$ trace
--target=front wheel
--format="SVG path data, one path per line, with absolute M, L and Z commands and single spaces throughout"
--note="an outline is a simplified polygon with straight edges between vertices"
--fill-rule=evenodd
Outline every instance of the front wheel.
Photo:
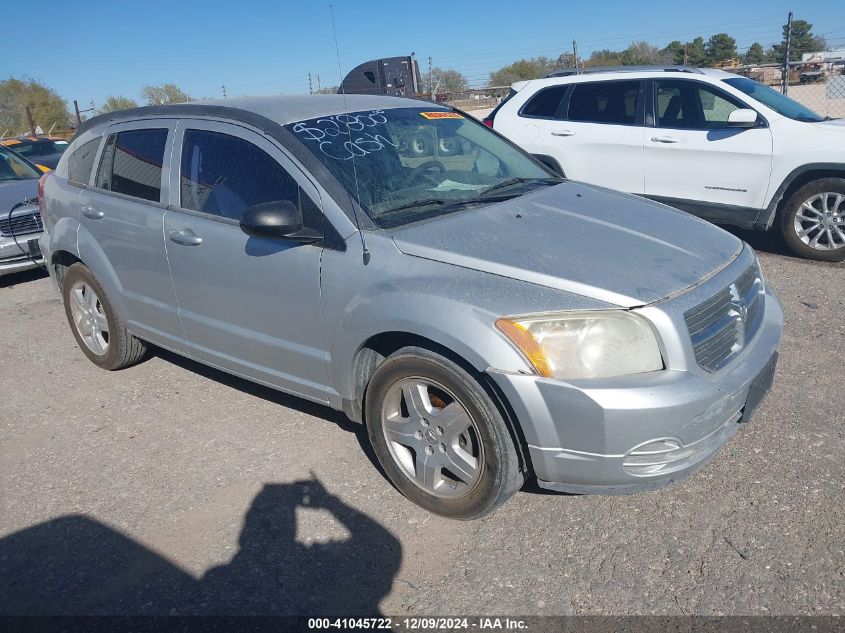
M 801 187 L 786 201 L 781 218 L 781 229 L 786 243 L 795 254 L 806 258 L 827 261 L 842 261 L 845 257 L 845 178 L 825 178 L 808 183 Z
M 431 512 L 455 519 L 474 519 L 491 513 L 519 489 L 523 481 L 513 440 L 498 409 L 475 379 L 459 366 L 446 358 L 422 348 L 409 347 L 396 352 L 379 366 L 367 388 L 365 407 L 369 437 L 378 459 L 392 483 L 410 500 Z

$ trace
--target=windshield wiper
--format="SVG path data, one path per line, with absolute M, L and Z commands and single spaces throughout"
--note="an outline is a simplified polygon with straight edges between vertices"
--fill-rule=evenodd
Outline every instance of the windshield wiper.
M 551 185 L 561 183 L 563 180 L 559 178 L 546 178 L 524 177 L 515 177 L 503 181 L 489 187 L 481 191 L 479 197 L 484 197 L 489 193 L 503 189 L 514 185 L 532 182 Z
M 453 201 L 435 198 L 428 198 L 430 199 L 425 199 L 413 201 L 393 207 L 377 215 L 382 216 L 405 210 L 430 206 L 443 205 Z

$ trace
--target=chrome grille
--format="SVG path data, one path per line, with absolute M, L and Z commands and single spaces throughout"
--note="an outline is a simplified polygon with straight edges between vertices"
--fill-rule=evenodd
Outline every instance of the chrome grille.
M 40 217 L 40 213 L 37 211 L 12 216 L 10 220 L 7 215 L 0 217 L 0 235 L 9 237 L 13 235 L 17 236 L 40 232 L 44 229 Z
M 756 262 L 742 273 L 729 287 L 725 288 L 712 297 L 684 313 L 685 319 L 697 362 L 703 368 L 709 371 L 716 371 L 726 365 L 755 335 L 762 321 L 763 313 L 762 278 L 759 266 Z

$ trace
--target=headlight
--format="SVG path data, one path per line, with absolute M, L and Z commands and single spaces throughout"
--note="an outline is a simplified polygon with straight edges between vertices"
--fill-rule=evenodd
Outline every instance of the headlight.
M 642 318 L 630 312 L 613 310 L 518 316 L 498 319 L 496 325 L 523 353 L 540 375 L 561 379 L 579 379 L 608 377 L 647 372 L 663 369 L 663 363 L 656 338 L 649 324 Z

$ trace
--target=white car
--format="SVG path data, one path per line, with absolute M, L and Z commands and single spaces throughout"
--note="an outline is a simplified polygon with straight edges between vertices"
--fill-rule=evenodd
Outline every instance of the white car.
M 817 114 L 781 93 L 747 78 L 717 70 L 680 67 L 633 67 L 609 69 L 581 69 L 514 84 L 509 96 L 484 122 L 568 178 L 645 196 L 718 223 L 762 230 L 779 228 L 792 252 L 807 258 L 831 261 L 845 260 L 845 123 Z

